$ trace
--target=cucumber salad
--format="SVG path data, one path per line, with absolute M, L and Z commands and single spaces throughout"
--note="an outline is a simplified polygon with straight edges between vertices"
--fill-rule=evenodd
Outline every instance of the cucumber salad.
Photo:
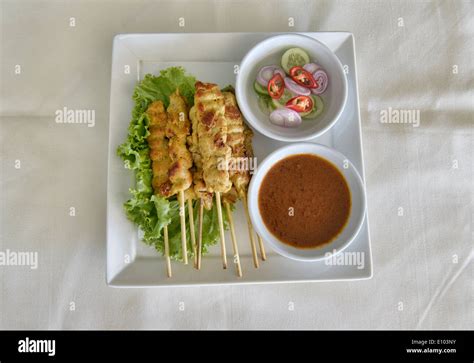
M 298 127 L 305 120 L 316 119 L 323 111 L 324 105 L 320 96 L 328 87 L 328 75 L 318 64 L 311 62 L 307 52 L 300 48 L 291 48 L 284 53 L 281 59 L 281 67 L 277 65 L 264 66 L 259 71 L 254 86 L 256 92 L 258 96 L 258 103 L 261 110 L 268 115 L 271 123 L 283 127 Z

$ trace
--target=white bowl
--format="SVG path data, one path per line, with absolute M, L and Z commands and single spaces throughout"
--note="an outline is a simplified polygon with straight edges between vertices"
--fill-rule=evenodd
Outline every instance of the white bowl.
M 292 259 L 304 261 L 314 261 L 324 259 L 328 257 L 328 253 L 334 254 L 339 252 L 346 248 L 354 239 L 357 235 L 363 223 L 364 219 L 366 206 L 363 182 L 359 174 L 353 165 L 344 155 L 333 149 L 319 144 L 309 143 L 290 144 L 275 151 L 268 156 L 258 165 L 256 173 L 253 176 L 250 183 L 248 194 L 250 216 L 254 227 L 259 235 L 279 254 Z M 349 187 L 351 198 L 351 208 L 348 221 L 339 235 L 332 241 L 319 247 L 307 249 L 300 249 L 287 244 L 276 238 L 266 227 L 260 213 L 258 199 L 259 190 L 263 180 L 269 170 L 279 161 L 291 155 L 297 154 L 312 154 L 320 157 L 332 163 L 341 173 L 344 177 Z
M 239 106 L 246 120 L 259 132 L 271 138 L 283 141 L 300 141 L 312 139 L 322 134 L 334 125 L 342 112 L 347 98 L 347 80 L 341 63 L 335 54 L 324 44 L 308 36 L 296 34 L 285 34 L 269 38 L 259 43 L 248 52 L 241 62 L 236 82 L 236 95 Z M 321 96 L 325 105 L 323 113 L 313 120 L 305 120 L 298 128 L 286 128 L 271 124 L 267 115 L 261 111 L 258 105 L 258 99 L 253 86 L 259 69 L 266 65 L 280 65 L 281 57 L 286 50 L 293 47 L 300 47 L 308 53 L 311 61 L 317 63 L 327 72 L 329 80 L 327 89 Z

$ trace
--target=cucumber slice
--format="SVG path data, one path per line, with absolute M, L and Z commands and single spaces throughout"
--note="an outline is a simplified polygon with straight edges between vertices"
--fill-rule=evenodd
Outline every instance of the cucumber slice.
M 272 102 L 275 107 L 276 108 L 280 108 L 285 107 L 286 103 L 292 98 L 294 97 L 293 93 L 286 88 L 285 89 L 283 95 L 278 99 L 271 99 Z
M 313 108 L 309 113 L 303 114 L 299 114 L 306 120 L 313 119 L 317 117 L 322 113 L 324 109 L 324 105 L 321 97 L 316 95 L 311 95 L 314 105 L 313 104 Z
M 300 48 L 291 48 L 286 51 L 283 55 L 281 60 L 281 64 L 286 73 L 289 74 L 290 69 L 295 66 L 303 66 L 308 63 L 310 63 L 310 59 L 308 54 L 304 50 Z
M 258 98 L 258 104 L 260 109 L 264 114 L 269 115 L 275 108 L 275 106 L 273 105 L 271 97 L 270 97 L 267 95 L 259 95 Z
M 257 82 L 256 80 L 254 83 L 254 88 L 257 93 L 257 94 L 264 95 L 268 95 L 268 90 Z

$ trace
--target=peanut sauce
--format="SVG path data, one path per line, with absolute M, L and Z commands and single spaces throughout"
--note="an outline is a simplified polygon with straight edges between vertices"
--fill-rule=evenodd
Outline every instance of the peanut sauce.
M 320 157 L 310 154 L 301 154 L 288 157 L 279 161 L 266 174 L 259 190 L 259 210 L 266 227 L 279 241 L 298 248 L 311 248 L 318 247 L 331 241 L 342 231 L 349 218 L 351 207 L 351 197 L 349 188 L 344 177 L 332 163 Z

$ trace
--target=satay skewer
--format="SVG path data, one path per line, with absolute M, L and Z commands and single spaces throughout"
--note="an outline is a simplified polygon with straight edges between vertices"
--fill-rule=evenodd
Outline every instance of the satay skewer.
M 207 192 L 207 189 L 203 177 L 203 165 L 202 156 L 200 152 L 198 132 L 199 122 L 196 112 L 196 108 L 192 107 L 189 113 L 189 117 L 192 123 L 192 133 L 186 138 L 191 152 L 194 164 L 193 173 L 193 190 L 197 200 L 199 200 L 198 221 L 198 231 L 195 257 L 195 268 L 199 270 L 201 268 L 202 250 L 203 219 L 204 215 L 204 207 L 208 210 L 212 209 L 213 198 L 212 194 Z
M 155 194 L 165 198 L 163 191 L 167 190 L 169 183 L 168 171 L 171 164 L 171 160 L 169 154 L 168 142 L 165 135 L 165 131 L 168 121 L 168 117 L 164 105 L 162 101 L 155 101 L 148 106 L 147 112 L 150 122 L 149 130 L 150 134 L 147 138 L 147 142 L 150 148 L 150 157 L 152 161 L 152 170 L 153 176 L 152 185 Z M 163 233 L 164 243 L 164 251 L 166 268 L 168 277 L 172 277 L 167 225 L 164 227 Z
M 203 221 L 204 203 L 202 198 L 200 198 L 199 200 L 199 204 L 198 225 L 198 236 L 197 251 L 196 268 L 199 270 L 201 267 L 202 247 L 203 224 Z
M 186 227 L 185 209 L 184 200 L 184 192 L 182 189 L 179 193 L 179 198 L 178 196 L 180 206 L 179 209 L 181 232 L 182 251 L 183 259 L 184 264 L 188 264 L 187 248 Z
M 227 263 L 223 217 L 222 213 L 221 194 L 229 191 L 232 186 L 227 168 L 220 168 L 221 165 L 227 166 L 231 155 L 231 149 L 227 143 L 227 125 L 225 117 L 225 108 L 224 97 L 216 84 L 208 83 L 203 83 L 198 81 L 195 85 L 195 105 L 194 105 L 197 130 L 198 149 L 202 159 L 203 180 L 204 180 L 206 192 L 215 194 L 221 244 L 221 253 L 223 268 L 227 268 Z
M 233 161 L 238 163 L 243 160 L 247 161 L 247 167 L 243 168 L 239 163 L 237 167 L 230 168 L 230 177 L 237 193 L 243 203 L 246 216 L 251 248 L 253 261 L 255 268 L 259 267 L 254 231 L 252 225 L 248 211 L 247 198 L 246 200 L 247 188 L 250 181 L 250 171 L 249 160 L 253 155 L 253 151 L 251 141 L 253 134 L 251 130 L 247 127 L 239 110 L 235 96 L 232 92 L 223 92 L 225 100 L 226 110 L 226 119 L 228 123 L 228 142 L 232 149 L 232 153 Z
M 266 254 L 262 238 L 261 236 L 257 234 L 258 241 L 260 252 L 260 254 L 262 261 L 266 261 Z
M 196 248 L 196 240 L 195 231 L 194 218 L 194 214 L 192 198 L 188 197 L 187 201 L 188 209 L 188 215 L 190 230 L 191 244 L 193 252 L 194 258 L 194 265 L 196 266 L 197 257 Z
M 186 224 L 185 193 L 192 185 L 192 174 L 190 170 L 193 164 L 192 156 L 186 145 L 186 137 L 190 134 L 191 126 L 188 117 L 188 108 L 185 99 L 180 94 L 179 89 L 176 89 L 170 96 L 170 101 L 166 111 L 168 116 L 168 120 L 165 134 L 169 141 L 168 144 L 170 158 L 172 163 L 168 171 L 168 175 L 170 183 L 165 191 L 166 196 L 170 197 L 176 194 L 179 204 L 179 209 L 181 233 L 181 241 L 182 257 L 184 264 L 188 264 L 187 237 Z
M 256 246 L 254 234 L 254 231 L 250 217 L 248 209 L 248 205 L 246 195 L 242 196 L 242 201 L 247 221 L 249 235 L 252 254 L 254 266 L 255 268 L 259 268 L 259 263 L 258 259 Z
M 239 252 L 238 247 L 238 241 L 235 230 L 235 226 L 232 213 L 231 206 L 237 202 L 238 198 L 238 194 L 234 185 L 229 191 L 222 196 L 222 200 L 225 211 L 228 221 L 230 232 L 232 244 L 233 254 L 233 262 L 235 266 L 237 274 L 240 278 L 242 275 L 242 269 L 241 265 Z
M 250 175 L 249 170 L 241 167 L 240 161 L 246 158 L 246 143 L 251 143 L 250 139 L 252 134 L 247 132 L 245 124 L 237 103 L 234 93 L 231 91 L 223 91 L 225 107 L 225 117 L 227 129 L 227 143 L 231 149 L 231 161 L 228 165 L 229 172 L 229 176 L 233 186 L 229 192 L 225 195 L 224 204 L 227 202 L 235 203 L 239 198 L 242 199 L 245 194 L 245 190 L 250 180 Z M 240 256 L 238 254 L 237 241 L 229 204 L 227 204 L 226 208 L 229 215 L 229 221 L 231 232 L 232 242 L 235 247 L 235 257 L 239 276 L 241 276 Z
M 225 202 L 224 201 L 224 205 L 226 210 L 227 216 L 229 223 L 232 242 L 234 258 L 234 262 L 236 265 L 237 275 L 242 278 L 242 271 L 239 254 L 237 241 L 233 219 L 232 214 L 229 203 Z
M 224 227 L 222 211 L 221 205 L 221 196 L 220 192 L 216 192 L 215 194 L 216 198 L 216 203 L 218 218 L 219 227 L 221 244 L 221 254 L 223 266 L 224 269 L 228 268 L 227 267 L 227 258 L 226 251 L 225 238 Z
M 248 126 L 244 124 L 245 129 L 244 133 L 245 137 L 245 155 L 249 158 L 253 158 L 254 156 L 252 144 L 251 139 L 253 135 L 252 131 L 248 127 Z M 248 209 L 247 196 L 247 192 L 248 182 L 245 186 L 245 189 L 242 194 L 243 196 L 244 205 L 249 227 L 249 230 L 252 234 L 252 240 L 253 238 L 253 229 Z M 266 254 L 264 244 L 261 236 L 257 234 L 258 243 L 260 251 L 260 254 L 262 261 L 266 261 Z M 256 253 L 253 257 L 256 258 Z
M 167 225 L 165 225 L 163 230 L 164 236 L 165 257 L 166 261 L 167 275 L 170 279 L 172 276 L 171 262 L 170 257 L 169 248 L 168 229 Z

